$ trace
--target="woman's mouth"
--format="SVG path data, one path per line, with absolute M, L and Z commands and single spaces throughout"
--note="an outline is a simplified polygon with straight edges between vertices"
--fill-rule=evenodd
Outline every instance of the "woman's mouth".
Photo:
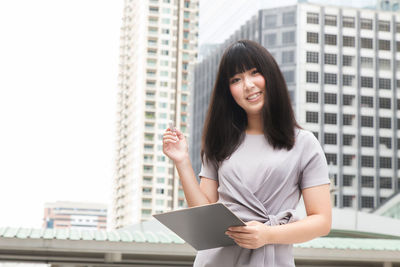
M 254 102 L 260 99 L 262 94 L 263 93 L 260 92 L 253 94 L 246 98 L 249 102 Z

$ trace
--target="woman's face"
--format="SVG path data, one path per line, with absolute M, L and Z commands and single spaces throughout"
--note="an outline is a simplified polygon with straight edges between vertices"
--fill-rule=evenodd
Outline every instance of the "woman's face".
M 238 73 L 229 79 L 229 83 L 230 91 L 234 99 L 239 106 L 243 108 L 248 115 L 253 115 L 260 114 L 264 103 L 264 95 L 266 90 L 264 77 L 255 68 L 249 70 L 242 73 Z

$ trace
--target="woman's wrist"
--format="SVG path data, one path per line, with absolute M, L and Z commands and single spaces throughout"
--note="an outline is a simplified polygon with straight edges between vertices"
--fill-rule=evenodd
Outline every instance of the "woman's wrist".
M 176 160 L 174 162 L 175 166 L 178 168 L 185 165 L 189 163 L 190 165 L 190 159 L 189 155 L 184 156 L 182 159 Z

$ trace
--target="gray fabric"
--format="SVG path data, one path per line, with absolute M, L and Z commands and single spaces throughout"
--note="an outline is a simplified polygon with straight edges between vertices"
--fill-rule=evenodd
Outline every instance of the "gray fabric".
M 328 168 L 324 153 L 318 141 L 310 131 L 296 129 L 296 139 L 294 147 L 290 151 L 284 150 L 275 150 L 265 139 L 263 135 L 246 135 L 244 141 L 230 157 L 223 162 L 218 170 L 205 160 L 199 175 L 202 178 L 210 178 L 218 181 L 219 202 L 223 203 L 245 222 L 254 220 L 269 225 L 277 225 L 289 223 L 297 220 L 294 211 L 300 198 L 302 189 L 323 184 L 329 184 Z M 232 246 L 199 251 L 194 263 L 195 267 L 251 266 L 252 267 L 263 266 L 274 267 L 295 266 L 292 251 L 292 245 L 280 244 L 272 244 L 254 250 L 242 248 L 236 245 Z

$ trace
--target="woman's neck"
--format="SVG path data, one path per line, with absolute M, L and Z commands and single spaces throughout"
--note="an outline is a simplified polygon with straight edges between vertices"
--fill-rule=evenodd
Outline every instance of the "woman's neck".
M 246 133 L 251 134 L 263 134 L 264 130 L 263 127 L 262 118 L 260 115 L 252 116 L 248 115 L 248 124 L 246 129 Z

